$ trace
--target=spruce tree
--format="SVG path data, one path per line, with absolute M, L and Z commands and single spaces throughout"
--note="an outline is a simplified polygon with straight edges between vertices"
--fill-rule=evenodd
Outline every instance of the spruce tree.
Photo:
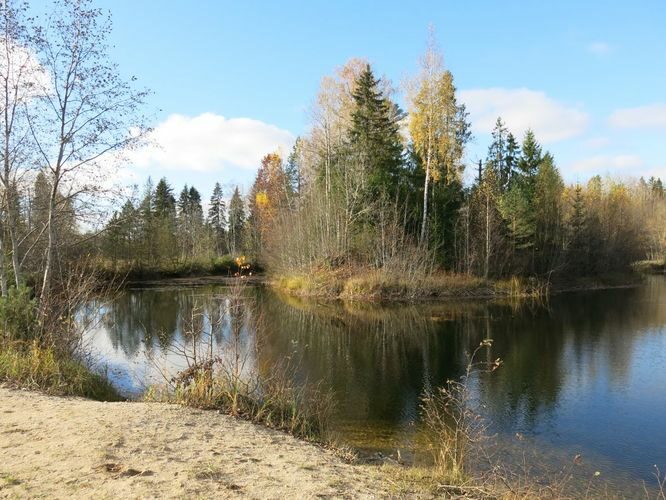
M 522 152 L 517 165 L 519 174 L 526 179 L 532 179 L 536 176 L 539 165 L 543 158 L 541 145 L 538 143 L 532 130 L 528 129 L 525 135 L 522 146 Z
M 493 140 L 489 148 L 486 164 L 494 170 L 498 185 L 502 193 L 507 192 L 517 173 L 520 156 L 520 148 L 513 134 L 509 132 L 501 118 L 498 118 L 492 133 Z
M 569 234 L 568 235 L 567 260 L 569 266 L 573 272 L 583 272 L 587 271 L 589 248 L 587 240 L 587 216 L 585 204 L 585 200 L 582 186 L 578 183 L 574 189 L 571 205 L 571 214 L 567 226 Z
M 155 239 L 157 243 L 157 247 L 156 251 L 158 260 L 166 258 L 172 259 L 176 257 L 176 201 L 171 187 L 165 178 L 161 178 L 156 186 L 154 197 L 155 231 Z
M 154 199 L 154 209 L 156 217 L 160 219 L 164 219 L 168 217 L 175 217 L 175 205 L 176 201 L 171 187 L 165 178 L 161 178 L 155 188 Z
M 517 173 L 517 166 L 521 151 L 520 152 L 520 147 L 514 135 L 509 132 L 507 136 L 506 147 L 506 157 L 505 155 L 506 170 L 508 174 L 508 180 L 506 186 L 507 190 L 515 178 Z
M 502 192 L 507 189 L 510 176 L 507 166 L 507 158 L 508 154 L 507 147 L 508 131 L 500 116 L 498 117 L 494 128 L 492 132 L 492 141 L 489 147 L 486 163 L 487 167 L 493 170 L 497 184 Z
M 229 203 L 228 222 L 228 247 L 231 254 L 235 256 L 242 251 L 242 244 L 244 236 L 245 220 L 245 212 L 244 203 L 238 187 L 236 187 L 231 198 Z
M 287 162 L 284 170 L 287 178 L 288 188 L 289 194 L 294 194 L 298 196 L 300 194 L 302 186 L 302 167 L 301 163 L 302 145 L 301 137 L 297 138 L 290 154 L 287 159 Z
M 545 153 L 538 167 L 535 183 L 534 205 L 536 256 L 536 270 L 543 273 L 551 271 L 557 267 L 562 256 L 561 213 L 561 200 L 564 184 L 553 157 L 550 153 Z
M 203 212 L 202 201 L 201 196 L 198 190 L 193 186 L 189 190 L 187 199 L 188 201 L 188 210 L 191 223 L 193 224 L 195 228 L 200 228 L 203 224 Z
M 223 191 L 219 182 L 216 182 L 210 199 L 210 203 L 207 221 L 213 236 L 217 253 L 220 254 L 224 251 L 224 247 L 223 243 L 225 239 L 226 217 L 226 205 L 223 198 Z
M 393 195 L 399 185 L 403 160 L 403 149 L 399 132 L 399 122 L 404 115 L 397 105 L 384 96 L 379 88 L 380 80 L 375 78 L 370 65 L 367 65 L 356 81 L 356 87 L 352 95 L 354 106 L 351 116 L 352 124 L 349 135 L 352 154 L 359 163 L 367 180 L 367 186 L 372 193 Z

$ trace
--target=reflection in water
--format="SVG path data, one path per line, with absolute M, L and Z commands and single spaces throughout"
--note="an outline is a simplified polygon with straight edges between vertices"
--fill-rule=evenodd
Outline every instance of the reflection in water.
M 424 389 L 435 387 L 463 374 L 469 353 L 485 338 L 495 339 L 487 359 L 503 358 L 504 366 L 494 374 L 477 374 L 472 382 L 482 410 L 499 436 L 525 435 L 542 448 L 558 450 L 567 458 L 581 452 L 600 468 L 625 471 L 649 481 L 653 463 L 666 468 L 666 427 L 662 416 L 666 413 L 666 279 L 653 276 L 643 287 L 553 296 L 548 304 L 540 306 L 490 302 L 441 303 L 384 307 L 354 304 L 318 303 L 280 296 L 264 289 L 247 289 L 241 307 L 231 307 L 228 289 L 208 288 L 128 291 L 107 308 L 102 326 L 90 339 L 107 363 L 117 384 L 128 392 L 137 392 L 148 383 L 159 382 L 161 370 L 171 373 L 183 367 L 182 360 L 169 354 L 169 346 L 184 342 L 183 331 L 210 331 L 218 344 L 233 332 L 244 339 L 256 355 L 257 369 L 269 371 L 275 362 L 290 357 L 297 360 L 300 380 L 323 381 L 334 391 L 337 407 L 334 425 L 346 442 L 367 451 L 414 450 L 419 438 L 419 401 Z M 157 369 L 147 356 L 155 352 L 164 354 L 164 365 Z

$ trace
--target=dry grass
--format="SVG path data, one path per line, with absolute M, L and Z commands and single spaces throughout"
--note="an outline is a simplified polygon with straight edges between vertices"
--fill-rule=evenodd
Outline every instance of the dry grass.
M 68 396 L 80 396 L 103 401 L 117 401 L 121 398 L 105 377 L 92 372 L 79 361 L 66 353 L 59 353 L 53 348 L 43 347 L 37 342 L 26 344 L 15 342 L 3 345 L 0 351 L 0 381 L 8 385 L 33 389 L 38 389 L 50 394 Z
M 326 431 L 332 406 L 329 394 L 323 391 L 319 387 L 297 386 L 291 382 L 291 377 L 287 368 L 277 368 L 270 377 L 252 376 L 243 380 L 228 376 L 225 371 L 218 368 L 206 367 L 196 371 L 188 381 L 177 383 L 175 390 L 162 393 L 159 399 L 197 408 L 211 410 L 215 410 L 275 429 L 281 430 L 305 440 L 320 442 L 326 441 Z M 150 397 L 156 399 L 154 392 Z
M 154 389 L 148 393 L 147 398 L 164 400 L 202 409 L 215 410 L 272 428 L 281 430 L 303 439 L 320 442 L 327 441 L 326 431 L 332 408 L 332 396 L 317 384 L 298 381 L 298 362 L 288 357 L 281 363 L 263 369 L 257 363 L 260 339 L 247 335 L 243 326 L 247 321 L 258 322 L 263 320 L 261 314 L 253 307 L 254 302 L 246 300 L 245 284 L 239 281 L 222 300 L 226 305 L 223 314 L 216 318 L 205 318 L 202 309 L 194 308 L 190 317 L 186 321 L 183 333 L 184 343 L 170 346 L 168 351 L 186 360 L 188 368 L 175 375 L 163 373 L 167 385 L 159 389 Z M 224 323 L 229 329 L 216 341 L 216 334 Z
M 551 291 L 547 283 L 534 279 L 515 278 L 493 281 L 469 275 L 441 272 L 430 274 L 413 274 L 407 275 L 384 269 L 360 268 L 362 269 L 340 269 L 333 271 L 317 270 L 307 273 L 279 277 L 272 282 L 273 286 L 290 294 L 302 296 L 337 298 L 349 300 L 392 301 L 407 301 L 443 298 L 530 298 L 546 296 Z

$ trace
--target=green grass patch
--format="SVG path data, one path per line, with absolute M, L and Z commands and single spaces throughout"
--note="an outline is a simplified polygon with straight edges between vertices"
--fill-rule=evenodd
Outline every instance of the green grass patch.
M 0 347 L 0 381 L 11 386 L 40 390 L 50 394 L 64 396 L 77 396 L 104 401 L 118 401 L 122 399 L 106 378 L 101 375 L 92 372 L 82 363 L 69 355 L 58 353 L 55 349 L 42 347 L 36 341 L 27 345 L 19 342 L 10 342 Z

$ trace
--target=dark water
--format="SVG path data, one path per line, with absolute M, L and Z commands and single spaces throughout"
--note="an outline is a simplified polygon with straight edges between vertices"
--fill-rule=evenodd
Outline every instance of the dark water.
M 505 449 L 523 453 L 526 444 L 540 451 L 555 468 L 571 462 L 573 456 L 580 453 L 589 471 L 598 471 L 635 491 L 643 480 L 653 484 L 654 464 L 666 471 L 666 277 L 650 277 L 642 287 L 558 295 L 544 305 L 485 302 L 444 303 L 383 307 L 353 304 L 308 302 L 279 296 L 265 289 L 248 288 L 240 299 L 225 288 L 156 289 L 128 291 L 106 308 L 100 326 L 88 339 L 117 386 L 127 393 L 139 393 L 149 384 L 158 383 L 186 365 L 172 347 L 188 345 L 182 333 L 194 329 L 211 331 L 216 344 L 235 335 L 242 339 L 242 348 L 249 365 L 266 370 L 278 360 L 297 359 L 299 380 L 322 381 L 333 390 L 337 408 L 333 424 L 343 441 L 366 452 L 396 453 L 417 460 L 422 426 L 419 422 L 420 397 L 425 389 L 436 387 L 463 374 L 470 353 L 484 339 L 494 339 L 492 349 L 483 352 L 484 359 L 502 358 L 504 366 L 494 373 L 475 373 L 470 382 L 481 411 Z

